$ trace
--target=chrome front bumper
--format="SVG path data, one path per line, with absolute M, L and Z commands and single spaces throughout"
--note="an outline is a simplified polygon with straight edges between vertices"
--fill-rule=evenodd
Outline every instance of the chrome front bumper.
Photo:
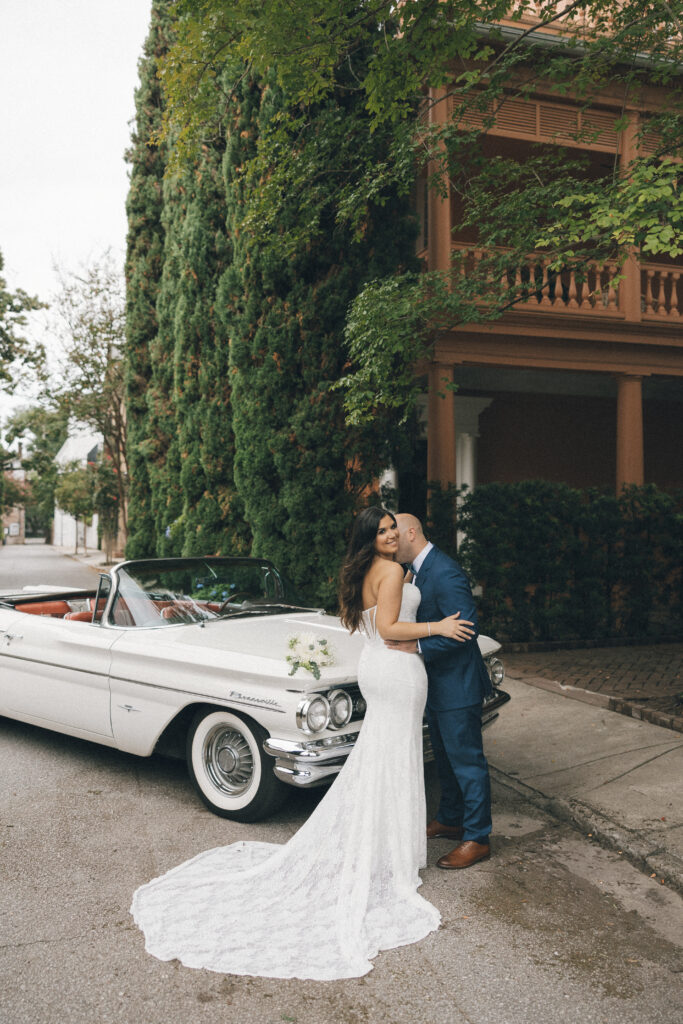
M 277 777 L 288 784 L 301 787 L 313 787 L 330 782 L 339 771 L 353 748 L 358 734 L 356 731 L 318 740 L 302 741 L 283 740 L 270 737 L 264 742 L 264 751 L 275 758 L 274 772 Z M 482 713 L 482 730 L 492 724 L 498 716 L 499 709 L 511 698 L 505 691 L 495 689 L 492 697 L 484 702 Z M 426 721 L 423 725 L 423 740 L 424 762 L 433 761 L 433 753 Z
M 357 730 L 352 733 L 311 741 L 298 741 L 283 740 L 270 737 L 264 742 L 264 751 L 275 758 L 274 772 L 277 777 L 288 784 L 304 787 L 312 787 L 331 781 L 331 777 L 338 773 L 353 748 L 358 734 Z

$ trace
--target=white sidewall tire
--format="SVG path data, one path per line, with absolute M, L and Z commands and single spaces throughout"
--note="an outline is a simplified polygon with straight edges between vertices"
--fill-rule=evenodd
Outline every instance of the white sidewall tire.
M 284 785 L 274 776 L 271 758 L 264 753 L 262 745 L 268 734 L 258 723 L 246 719 L 228 710 L 205 710 L 197 712 L 189 731 L 187 742 L 187 760 L 189 774 L 203 802 L 217 815 L 242 821 L 252 821 L 269 814 L 279 802 L 284 802 Z

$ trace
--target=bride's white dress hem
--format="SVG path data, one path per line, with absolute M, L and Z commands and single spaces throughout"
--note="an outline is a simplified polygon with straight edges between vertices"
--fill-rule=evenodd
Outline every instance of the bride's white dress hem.
M 364 614 L 366 638 L 357 678 L 368 707 L 358 741 L 334 784 L 298 832 L 284 845 L 245 841 L 205 851 L 135 891 L 131 912 L 144 933 L 146 950 L 160 960 L 178 959 L 184 966 L 237 975 L 325 980 L 359 977 L 370 972 L 378 952 L 419 941 L 440 926 L 440 912 L 417 892 L 420 868 L 426 864 L 426 818 L 422 750 L 422 718 L 428 684 L 420 656 L 389 650 L 375 630 L 373 608 Z M 400 619 L 414 620 L 419 600 L 417 587 L 405 585 Z

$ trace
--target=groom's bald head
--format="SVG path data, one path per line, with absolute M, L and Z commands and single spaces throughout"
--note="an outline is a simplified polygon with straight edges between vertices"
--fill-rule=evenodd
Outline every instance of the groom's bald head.
M 397 558 L 399 562 L 412 562 L 427 543 L 420 520 L 415 516 L 409 513 L 400 513 L 395 516 L 399 531 L 399 544 Z

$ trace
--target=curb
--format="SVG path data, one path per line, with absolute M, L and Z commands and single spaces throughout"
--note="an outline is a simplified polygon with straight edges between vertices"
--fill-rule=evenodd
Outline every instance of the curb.
M 519 682 L 555 693 L 568 698 L 604 708 L 611 711 L 679 732 L 683 732 L 683 716 L 673 715 L 648 708 L 641 704 L 563 683 L 538 676 L 514 675 L 512 671 L 507 671 L 509 676 Z
M 87 556 L 80 553 L 76 553 L 72 551 L 66 551 L 56 548 L 62 555 L 66 557 L 96 571 L 109 569 L 114 563 L 108 563 L 98 560 L 97 555 Z
M 490 763 L 491 777 L 500 785 L 511 790 L 535 806 L 556 818 L 576 827 L 596 841 L 604 848 L 618 853 L 639 870 L 651 876 L 656 875 L 658 881 L 683 895 L 683 862 L 649 840 L 647 834 L 628 829 L 590 807 L 581 801 L 558 797 L 550 797 L 507 774 Z
M 659 634 L 654 636 L 632 637 L 605 637 L 593 640 L 587 639 L 573 639 L 550 641 L 504 641 L 505 651 L 511 653 L 539 653 L 563 650 L 591 650 L 601 648 L 613 648 L 662 645 L 680 643 L 682 638 L 676 634 Z

